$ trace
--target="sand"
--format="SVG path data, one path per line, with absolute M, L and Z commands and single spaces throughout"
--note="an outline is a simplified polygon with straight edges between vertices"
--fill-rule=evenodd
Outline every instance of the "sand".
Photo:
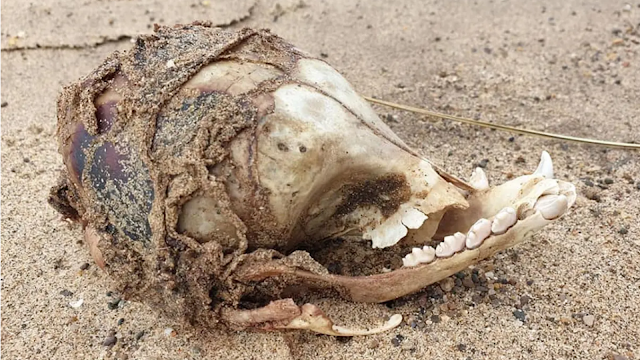
M 573 144 L 488 130 L 375 107 L 397 134 L 453 174 L 466 178 L 483 159 L 491 182 L 496 184 L 534 169 L 542 149 L 550 152 L 556 164 L 556 177 L 576 183 L 580 196 L 570 213 L 523 244 L 474 266 L 482 285 L 465 286 L 456 276 L 415 295 L 386 304 L 350 304 L 337 299 L 311 298 L 342 325 L 369 324 L 394 313 L 403 314 L 408 322 L 388 333 L 346 340 L 306 333 L 209 332 L 183 327 L 142 304 L 126 301 L 118 302 L 109 278 L 94 264 L 82 241 L 80 228 L 66 223 L 45 202 L 61 164 L 55 141 L 55 99 L 62 86 L 89 72 L 114 50 L 129 48 L 129 36 L 148 31 L 154 22 L 206 20 L 233 27 L 267 27 L 308 52 L 326 59 L 347 77 L 362 94 L 464 116 L 551 132 L 619 141 L 640 142 L 638 102 L 640 95 L 640 2 L 615 1 L 426 1 L 410 0 L 345 2 L 337 0 L 315 1 L 193 1 L 180 8 L 163 6 L 161 1 L 134 1 L 125 7 L 117 1 L 48 1 L 29 4 L 16 1 L 2 3 L 2 356 L 8 359 L 353 359 L 445 358 L 450 359 L 632 359 L 640 357 L 640 171 L 640 152 Z M 103 345 L 111 335 L 118 339 L 113 346 Z M 77 309 L 68 304 L 83 299 Z M 473 277 L 471 269 L 462 274 Z

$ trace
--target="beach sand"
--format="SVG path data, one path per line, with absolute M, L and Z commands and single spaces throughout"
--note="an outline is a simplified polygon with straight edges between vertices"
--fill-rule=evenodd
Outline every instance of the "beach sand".
M 471 118 L 568 135 L 640 143 L 640 3 L 612 0 L 476 1 L 398 0 L 394 1 L 288 0 L 186 1 L 183 6 L 160 6 L 161 1 L 48 0 L 35 3 L 2 1 L 2 209 L 2 356 L 6 359 L 578 359 L 640 359 L 640 152 L 582 145 L 482 129 L 375 106 L 376 110 L 399 136 L 453 174 L 467 178 L 477 164 L 483 162 L 493 185 L 534 170 L 542 150 L 548 150 L 554 159 L 557 178 L 575 183 L 580 196 L 570 212 L 522 245 L 499 254 L 462 273 L 469 278 L 477 275 L 478 284 L 454 277 L 417 294 L 385 304 L 355 304 L 336 299 L 314 299 L 337 323 L 357 327 L 379 322 L 381 318 L 399 312 L 407 321 L 392 331 L 373 336 L 342 339 L 303 332 L 213 332 L 184 327 L 143 304 L 117 300 L 108 277 L 93 262 L 82 241 L 81 228 L 64 222 L 46 202 L 49 189 L 55 182 L 62 164 L 55 138 L 56 97 L 62 86 L 88 73 L 113 51 L 129 48 L 131 35 L 151 31 L 153 24 L 208 20 L 223 26 L 269 28 L 292 43 L 332 64 L 363 94 Z M 82 299 L 78 308 L 68 305 Z

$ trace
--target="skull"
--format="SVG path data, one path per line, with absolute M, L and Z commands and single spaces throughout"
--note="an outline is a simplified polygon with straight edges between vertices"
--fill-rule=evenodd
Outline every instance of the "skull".
M 221 322 L 233 328 L 306 329 L 333 335 L 355 335 L 384 331 L 401 322 L 398 314 L 379 328 L 359 332 L 337 326 L 313 304 L 296 305 L 295 300 L 303 289 L 336 294 L 352 302 L 385 302 L 417 291 L 503 249 L 513 246 L 562 215 L 576 201 L 574 185 L 554 179 L 550 156 L 544 152 L 538 170 L 491 189 L 481 168 L 475 171 L 469 184 L 439 169 L 397 137 L 342 76 L 329 65 L 302 52 L 269 32 L 244 29 L 233 33 L 196 23 L 184 26 L 159 27 L 153 35 L 138 38 L 132 50 L 111 55 L 96 71 L 62 91 L 58 106 L 58 140 L 65 167 L 60 183 L 52 189 L 50 203 L 67 217 L 82 223 L 86 242 L 96 263 L 114 278 L 121 292 L 130 298 L 143 300 L 172 316 L 208 326 Z M 349 259 L 354 253 L 367 260 L 358 265 Z M 396 270 L 382 272 L 383 265 Z

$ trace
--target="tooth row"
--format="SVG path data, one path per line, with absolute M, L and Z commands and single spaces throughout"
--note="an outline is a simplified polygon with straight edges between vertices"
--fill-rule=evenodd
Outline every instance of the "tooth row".
M 506 207 L 495 215 L 493 221 L 486 219 L 479 219 L 470 229 L 466 235 L 460 232 L 445 237 L 443 241 L 437 245 L 435 249 L 429 245 L 422 248 L 413 248 L 411 253 L 406 255 L 402 260 L 405 267 L 412 267 L 421 264 L 427 264 L 432 262 L 437 258 L 446 258 L 451 256 L 466 249 L 474 249 L 478 247 L 492 234 L 499 235 L 504 233 L 517 222 L 517 213 L 512 207 Z M 539 201 L 539 210 L 548 212 L 549 216 L 554 216 L 556 213 L 555 209 L 549 209 L 552 198 L 547 201 Z

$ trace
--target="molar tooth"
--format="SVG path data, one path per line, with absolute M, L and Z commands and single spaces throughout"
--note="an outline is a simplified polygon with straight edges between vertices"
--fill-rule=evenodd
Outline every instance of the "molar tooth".
M 452 256 L 455 253 L 449 244 L 443 241 L 438 244 L 436 248 L 436 256 L 440 258 L 444 258 Z
M 420 263 L 424 264 L 432 262 L 435 258 L 435 251 L 432 247 L 428 246 L 424 246 L 421 250 L 421 248 L 413 248 L 411 254 L 413 258 L 414 259 L 419 263 Z
M 544 195 L 539 198 L 534 206 L 535 209 L 539 211 L 544 218 L 548 220 L 552 220 L 558 217 L 564 213 L 568 209 L 569 203 L 568 198 L 564 195 Z
M 460 232 L 457 232 L 453 235 L 447 236 L 444 238 L 444 242 L 448 244 L 451 249 L 455 252 L 459 252 L 465 249 L 465 244 L 466 238 L 465 234 L 464 234 Z
M 484 190 L 489 189 L 489 185 L 487 177 L 484 171 L 479 167 L 477 167 L 473 172 L 470 178 L 469 184 L 478 190 Z
M 470 249 L 474 249 L 481 245 L 484 240 L 491 234 L 491 221 L 487 219 L 480 219 L 473 225 L 467 235 L 466 240 L 466 247 Z
M 491 228 L 492 233 L 497 234 L 501 234 L 505 233 L 508 229 L 516 223 L 517 219 L 517 215 L 516 210 L 510 207 L 506 207 L 499 212 L 495 217 L 492 223 Z
M 431 246 L 424 246 L 422 249 L 422 253 L 420 257 L 418 259 L 420 263 L 426 264 L 430 263 L 434 261 L 436 256 L 436 250 Z
M 413 254 L 412 252 L 411 254 L 407 254 L 402 260 L 404 268 L 405 267 L 413 267 L 419 264 L 418 260 L 417 260 Z

